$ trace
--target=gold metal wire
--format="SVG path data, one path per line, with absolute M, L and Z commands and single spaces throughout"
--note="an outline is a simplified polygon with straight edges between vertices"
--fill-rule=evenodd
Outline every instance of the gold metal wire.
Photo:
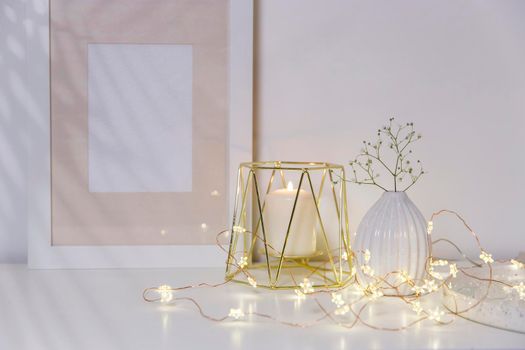
M 300 192 L 303 187 L 311 194 L 314 202 L 316 219 L 320 227 L 319 233 L 324 245 L 330 271 L 333 276 L 327 276 L 327 270 L 319 266 L 321 262 L 308 259 L 303 259 L 300 265 L 304 270 L 314 271 L 325 284 L 317 283 L 316 286 L 339 287 L 346 283 L 352 267 L 349 239 L 345 182 L 334 182 L 333 172 L 340 172 L 339 176 L 344 176 L 344 166 L 323 162 L 304 162 L 270 161 L 260 162 L 242 163 L 239 168 L 235 210 L 232 227 L 242 227 L 243 232 L 232 231 L 227 262 L 226 278 L 230 278 L 232 274 L 232 255 L 240 253 L 249 259 L 249 269 L 255 269 L 266 268 L 268 281 L 260 281 L 258 285 L 278 289 L 295 287 L 290 285 L 285 286 L 281 280 L 283 270 L 298 266 L 293 259 L 286 258 L 284 253 L 289 242 L 289 237 L 296 214 L 296 209 Z M 266 205 L 265 198 L 270 192 L 278 174 L 282 188 L 286 186 L 286 173 L 299 173 L 299 182 L 295 195 L 292 209 L 286 228 L 283 248 L 269 247 L 264 219 L 264 213 Z M 339 242 L 338 247 L 330 247 L 322 216 L 320 211 L 321 197 L 326 182 L 329 182 L 333 203 L 339 223 Z M 264 249 L 264 265 L 253 263 L 255 246 L 259 242 L 258 233 L 262 233 L 262 245 Z M 252 199 L 255 207 L 253 234 L 246 226 L 250 224 L 247 218 L 248 204 Z M 260 180 L 261 176 L 260 172 L 270 172 L 270 177 L 267 185 L 261 185 Z M 315 190 L 311 173 L 321 176 L 319 187 Z M 340 258 L 344 253 L 348 257 L 347 261 L 336 260 L 333 254 L 335 248 Z M 244 248 L 242 252 L 237 252 L 237 243 L 240 238 L 244 241 Z M 277 266 L 271 263 L 270 256 L 278 256 Z M 238 282 L 247 283 L 244 279 L 233 279 Z M 247 178 L 242 177 L 246 170 L 249 174 Z M 335 187 L 339 185 L 340 189 L 338 194 Z M 261 187 L 265 187 L 265 192 L 263 196 Z M 253 196 L 249 196 L 248 192 L 252 192 Z

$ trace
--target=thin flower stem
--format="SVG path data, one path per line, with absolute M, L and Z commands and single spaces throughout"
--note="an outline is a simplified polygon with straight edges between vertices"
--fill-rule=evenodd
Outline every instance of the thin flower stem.
M 350 181 L 359 184 L 367 184 L 374 185 L 386 191 L 388 189 L 376 181 L 380 174 L 375 172 L 375 162 L 383 167 L 393 178 L 393 190 L 397 192 L 400 187 L 401 181 L 406 177 L 410 177 L 412 182 L 401 191 L 406 191 L 412 187 L 421 177 L 425 173 L 420 166 L 420 173 L 416 176 L 413 171 L 414 169 L 409 156 L 413 151 L 408 148 L 422 137 L 416 134 L 414 130 L 413 123 L 408 123 L 401 125 L 394 122 L 394 118 L 390 118 L 388 125 L 377 131 L 378 140 L 375 143 L 363 141 L 363 148 L 350 164 L 352 167 L 354 180 Z M 393 170 L 388 164 L 382 154 L 383 138 L 386 138 L 390 143 L 390 148 L 394 153 L 395 162 Z M 358 179 L 358 171 L 364 175 L 364 179 Z

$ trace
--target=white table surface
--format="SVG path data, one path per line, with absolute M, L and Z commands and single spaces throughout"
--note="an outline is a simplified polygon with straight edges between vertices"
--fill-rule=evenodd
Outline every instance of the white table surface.
M 28 270 L 25 265 L 0 265 L 0 349 L 76 349 L 267 349 L 310 349 L 419 348 L 490 348 L 494 349 L 525 348 L 525 335 L 499 330 L 458 319 L 450 326 L 438 326 L 427 320 L 404 332 L 375 331 L 361 325 L 349 330 L 326 324 L 306 329 L 292 328 L 263 321 L 214 323 L 204 319 L 189 304 L 180 302 L 173 306 L 144 303 L 141 294 L 144 287 L 165 284 L 174 286 L 205 281 L 217 282 L 222 280 L 223 269 L 94 270 Z M 251 308 L 260 312 L 281 313 L 283 317 L 290 316 L 287 307 L 295 304 L 289 293 L 278 293 L 232 284 L 225 287 L 184 292 L 199 299 L 207 312 L 217 316 L 227 314 L 230 307 Z M 378 317 L 397 318 L 404 316 L 390 307 L 388 312 L 377 309 Z M 310 308 L 314 319 L 318 315 L 315 307 L 306 301 L 300 315 L 307 315 Z

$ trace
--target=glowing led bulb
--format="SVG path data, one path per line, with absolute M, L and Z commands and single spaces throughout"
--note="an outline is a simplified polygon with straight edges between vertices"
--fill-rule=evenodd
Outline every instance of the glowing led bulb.
M 429 310 L 428 313 L 428 318 L 437 322 L 439 322 L 441 321 L 441 317 L 446 313 L 438 307 L 437 307 L 433 310 Z
M 403 284 L 404 283 L 410 283 L 412 280 L 407 271 L 403 270 L 400 274 L 400 278 Z
M 425 279 L 422 288 L 428 292 L 433 292 L 438 290 L 438 286 L 436 284 L 434 280 L 429 280 Z
M 411 307 L 414 312 L 416 312 L 417 315 L 420 315 L 423 310 L 419 301 L 415 301 L 411 303 Z
M 250 285 L 254 288 L 258 287 L 257 286 L 257 282 L 252 277 L 248 277 L 247 280 Z
M 418 296 L 424 292 L 425 290 L 423 286 L 414 285 L 411 289 L 412 289 L 412 290 L 416 295 L 417 296 Z
M 308 278 L 304 278 L 302 283 L 298 284 L 301 288 L 303 293 L 306 294 L 314 292 L 314 289 L 312 284 L 309 280 Z
M 374 276 L 375 271 L 368 265 L 362 265 L 361 268 L 362 271 L 365 275 Z
M 201 225 L 201 229 L 204 233 L 205 232 L 208 230 L 208 225 L 206 223 L 202 223 Z
M 343 252 L 341 256 L 341 258 L 343 261 L 347 261 L 348 260 L 348 256 L 347 252 Z
M 523 282 L 519 282 L 521 283 L 512 287 L 518 293 L 520 300 L 525 300 L 525 286 Z
M 248 257 L 244 256 L 242 257 L 241 257 L 238 264 L 241 269 L 244 269 L 248 264 Z
M 365 263 L 368 263 L 370 261 L 371 255 L 370 251 L 367 248 L 364 252 L 363 256 L 364 258 Z
M 433 222 L 431 221 L 429 221 L 427 227 L 427 231 L 428 235 L 432 235 L 431 234 L 433 230 Z
M 241 309 L 237 309 L 231 308 L 229 312 L 228 316 L 233 318 L 236 320 L 242 319 L 245 316 L 243 311 Z
M 233 229 L 232 229 L 234 233 L 245 233 L 246 231 L 246 229 L 244 227 L 240 226 L 233 226 Z
M 344 305 L 345 303 L 342 298 L 342 295 L 339 293 L 332 293 L 332 297 L 331 301 L 338 307 L 340 307 Z
M 458 271 L 456 264 L 451 264 L 450 263 L 449 268 L 450 271 L 449 271 L 453 278 L 456 278 Z
M 294 190 L 292 181 L 289 181 L 287 185 L 287 191 L 292 191 Z
M 173 290 L 171 286 L 167 285 L 162 285 L 157 288 L 157 291 L 160 295 L 160 302 L 165 303 L 166 303 L 170 302 L 173 298 Z
M 489 263 L 493 263 L 494 261 L 491 254 L 487 253 L 486 251 L 482 250 L 480 256 L 479 254 L 480 259 L 484 261 L 484 262 L 488 264 Z
M 525 266 L 525 264 L 521 262 L 514 259 L 511 259 L 510 261 L 515 268 L 519 269 L 523 269 Z
M 444 266 L 448 265 L 449 262 L 447 260 L 443 260 L 439 259 L 440 260 L 435 260 L 431 259 L 431 265 L 436 266 Z

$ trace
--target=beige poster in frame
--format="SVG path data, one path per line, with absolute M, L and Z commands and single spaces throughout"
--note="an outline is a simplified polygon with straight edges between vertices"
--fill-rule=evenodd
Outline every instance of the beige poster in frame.
M 252 73 L 253 3 L 242 0 L 112 0 L 38 0 L 27 10 L 28 21 L 47 29 L 50 35 L 28 40 L 32 74 L 44 77 L 35 82 L 33 93 L 38 112 L 33 126 L 30 154 L 33 179 L 30 184 L 29 263 L 31 267 L 52 268 L 206 266 L 218 266 L 224 263 L 224 255 L 214 245 L 216 233 L 228 226 L 236 169 L 239 162 L 251 159 L 252 112 Z

